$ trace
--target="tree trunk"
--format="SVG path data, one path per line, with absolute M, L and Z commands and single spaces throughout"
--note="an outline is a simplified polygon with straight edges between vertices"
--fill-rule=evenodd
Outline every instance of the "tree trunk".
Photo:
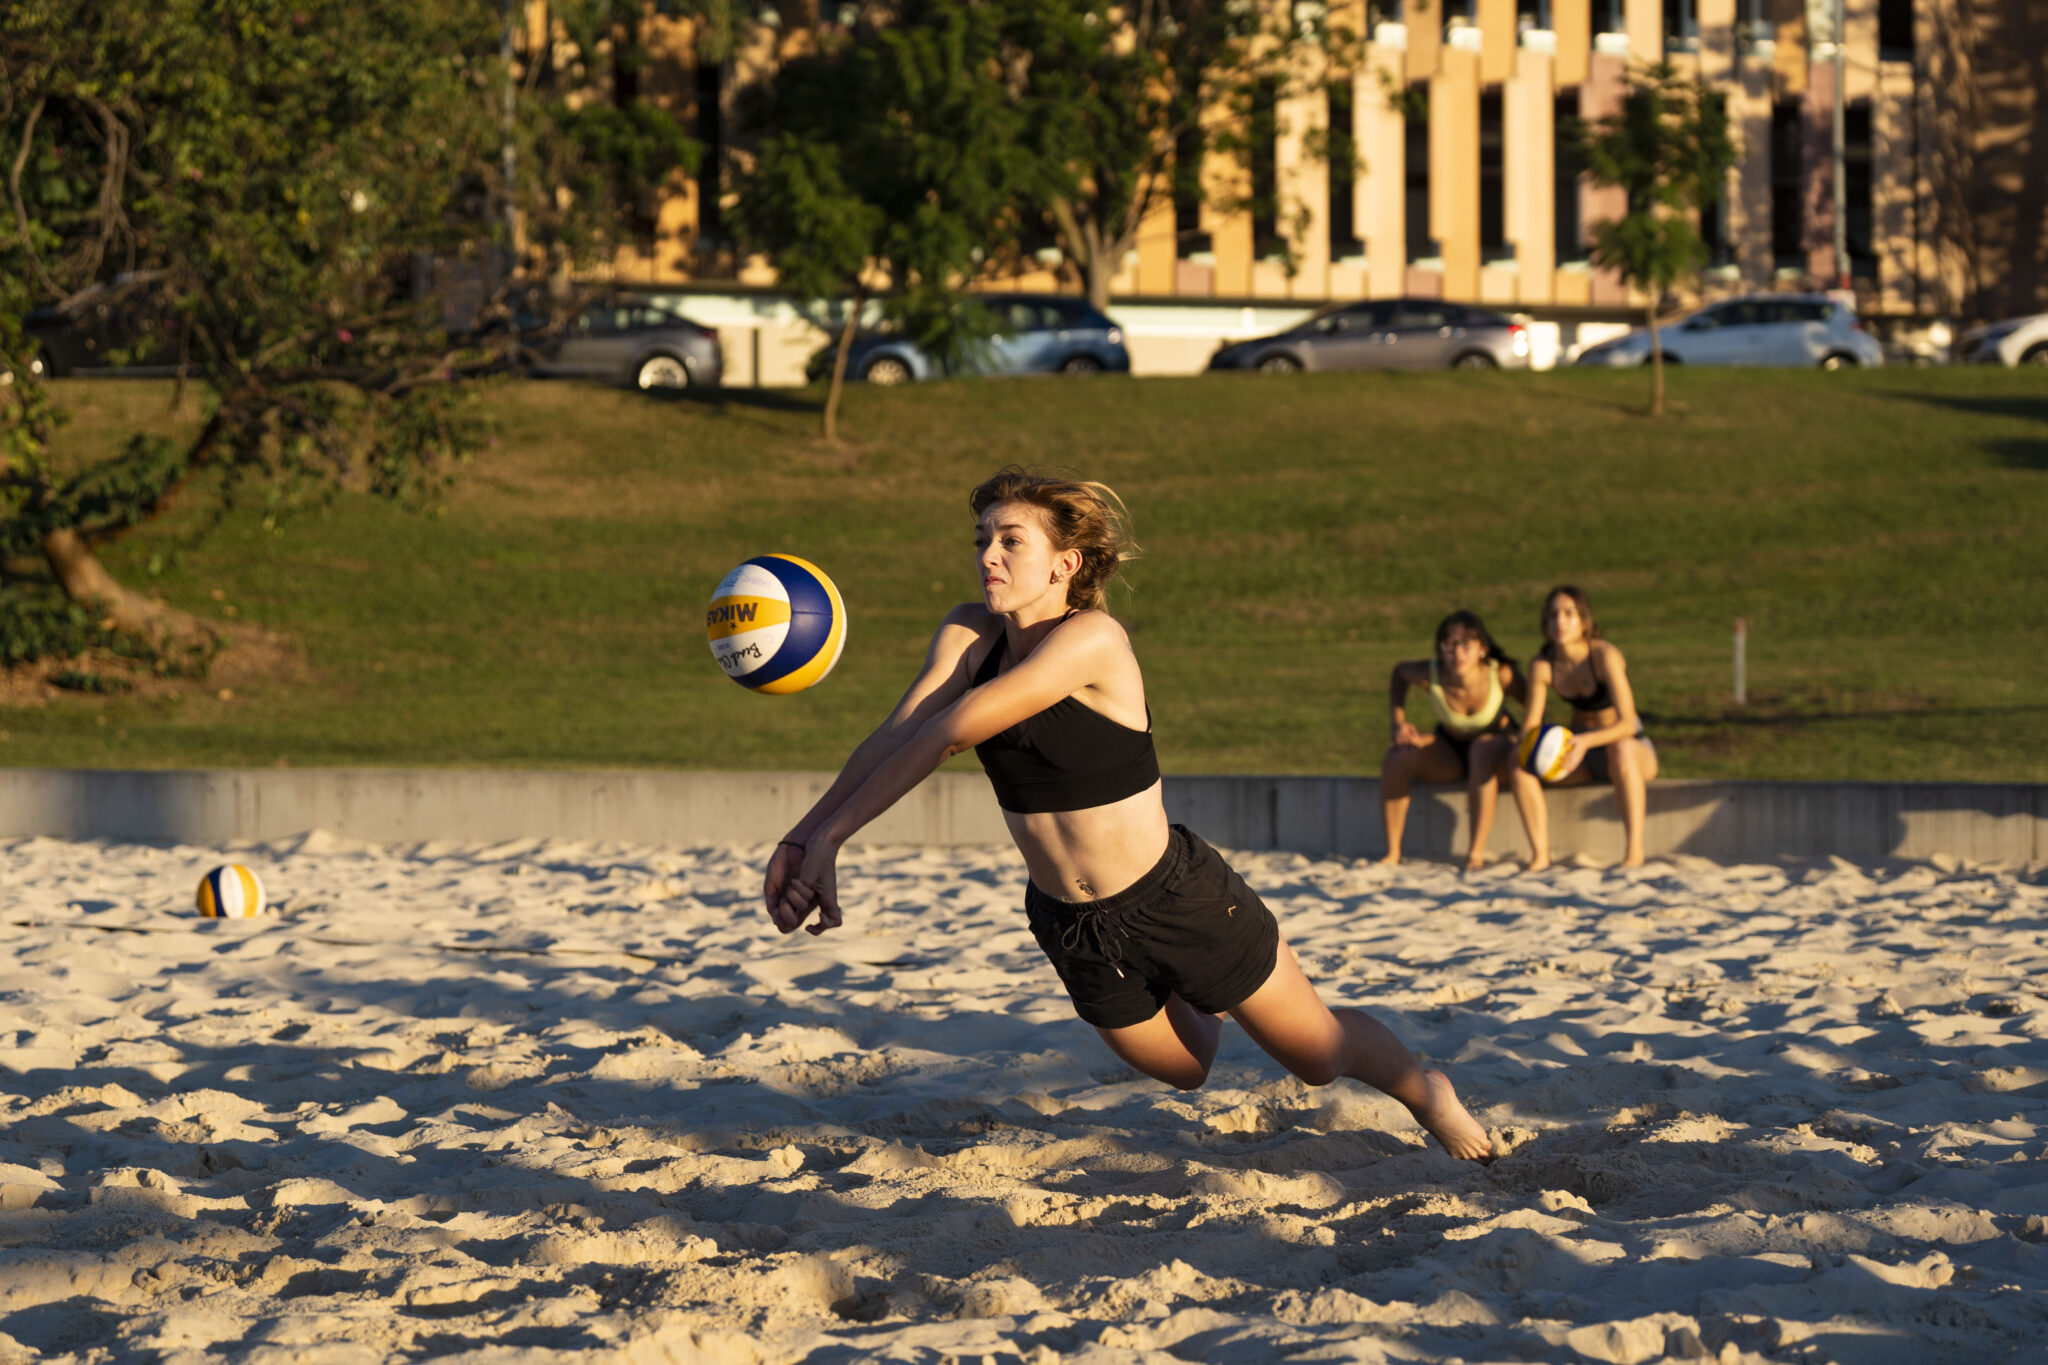
M 149 640 L 159 651 L 188 652 L 210 650 L 218 637 L 210 626 L 190 614 L 157 603 L 128 590 L 111 575 L 75 529 L 65 528 L 47 533 L 42 542 L 43 555 L 68 599 L 103 613 L 114 629 Z
M 1650 408 L 1650 415 L 1656 417 L 1664 414 L 1664 369 L 1660 335 L 1657 324 L 1655 303 L 1646 308 L 1651 344 L 1652 372 L 1652 392 Z
M 865 289 L 857 286 L 838 342 L 823 417 L 823 437 L 828 444 L 837 444 L 836 420 L 838 408 L 843 391 L 850 348 L 864 309 Z

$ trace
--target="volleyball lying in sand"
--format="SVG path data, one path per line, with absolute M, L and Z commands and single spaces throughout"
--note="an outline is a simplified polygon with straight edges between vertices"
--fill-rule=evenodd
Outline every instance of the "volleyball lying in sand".
M 1573 747 L 1573 736 L 1564 726 L 1547 723 L 1524 737 L 1520 747 L 1520 760 L 1524 768 L 1546 783 L 1555 781 L 1565 775 L 1565 766 Z
M 196 891 L 197 913 L 206 918 L 254 917 L 263 913 L 266 904 L 263 886 L 256 873 L 243 865 L 229 864 L 214 868 L 203 877 Z
M 847 636 L 846 612 L 838 590 L 824 571 L 796 556 L 773 554 L 750 559 L 727 574 L 714 591 L 707 616 L 707 638 L 715 658 L 729 678 L 757 692 L 788 695 L 821 681 L 837 663 Z

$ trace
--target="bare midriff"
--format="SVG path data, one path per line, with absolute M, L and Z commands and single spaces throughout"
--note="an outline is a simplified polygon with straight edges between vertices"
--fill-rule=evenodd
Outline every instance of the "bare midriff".
M 1156 782 L 1148 788 L 1114 803 L 1072 811 L 1028 813 L 1004 812 L 1006 823 L 1023 857 L 1031 880 L 1040 890 L 1063 900 L 1095 901 L 1128 889 L 1152 870 L 1166 850 L 1170 830 L 1162 799 L 1162 784 Z

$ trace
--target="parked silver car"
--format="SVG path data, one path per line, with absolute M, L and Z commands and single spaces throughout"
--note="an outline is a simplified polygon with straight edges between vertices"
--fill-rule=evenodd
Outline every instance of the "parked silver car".
M 524 368 L 534 376 L 583 378 L 626 384 L 647 390 L 718 386 L 722 378 L 722 351 L 716 331 L 656 305 L 627 300 L 593 302 L 580 309 L 561 330 L 529 331 L 538 323 L 521 318 L 521 346 Z
M 1822 295 L 1767 294 L 1738 297 L 1709 304 L 1658 330 L 1666 362 L 1691 365 L 1816 366 L 1831 370 L 1884 364 L 1882 345 L 1862 325 L 1851 307 Z M 1624 336 L 1590 346 L 1577 355 L 1575 364 L 1595 366 L 1633 366 L 1649 363 L 1651 355 L 1648 329 L 1637 329 Z
M 1433 299 L 1403 298 L 1328 305 L 1284 332 L 1222 346 L 1208 361 L 1209 370 L 1256 370 L 1270 373 L 1325 370 L 1462 368 L 1467 369 L 1528 368 L 1530 347 L 1526 328 L 1490 310 Z
M 2037 314 L 2005 320 L 1967 331 L 1956 341 L 1955 357 L 1962 363 L 1984 364 L 2048 366 L 2048 314 Z

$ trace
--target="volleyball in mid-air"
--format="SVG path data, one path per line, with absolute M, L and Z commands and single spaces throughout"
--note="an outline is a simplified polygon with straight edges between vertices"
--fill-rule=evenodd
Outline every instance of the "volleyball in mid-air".
M 227 864 L 212 869 L 200 881 L 196 893 L 197 913 L 206 918 L 230 918 L 255 917 L 263 913 L 266 903 L 263 886 L 255 871 L 238 864 Z
M 715 658 L 728 677 L 754 691 L 773 694 L 795 693 L 818 683 L 833 669 L 843 649 L 847 633 L 846 610 L 837 588 L 820 568 L 793 555 L 773 554 L 754 557 L 732 570 L 715 588 L 707 615 L 707 638 Z
M 1544 782 L 1553 782 L 1565 775 L 1565 765 L 1574 744 L 1572 733 L 1562 725 L 1546 724 L 1524 736 L 1520 746 L 1519 757 L 1523 767 Z

